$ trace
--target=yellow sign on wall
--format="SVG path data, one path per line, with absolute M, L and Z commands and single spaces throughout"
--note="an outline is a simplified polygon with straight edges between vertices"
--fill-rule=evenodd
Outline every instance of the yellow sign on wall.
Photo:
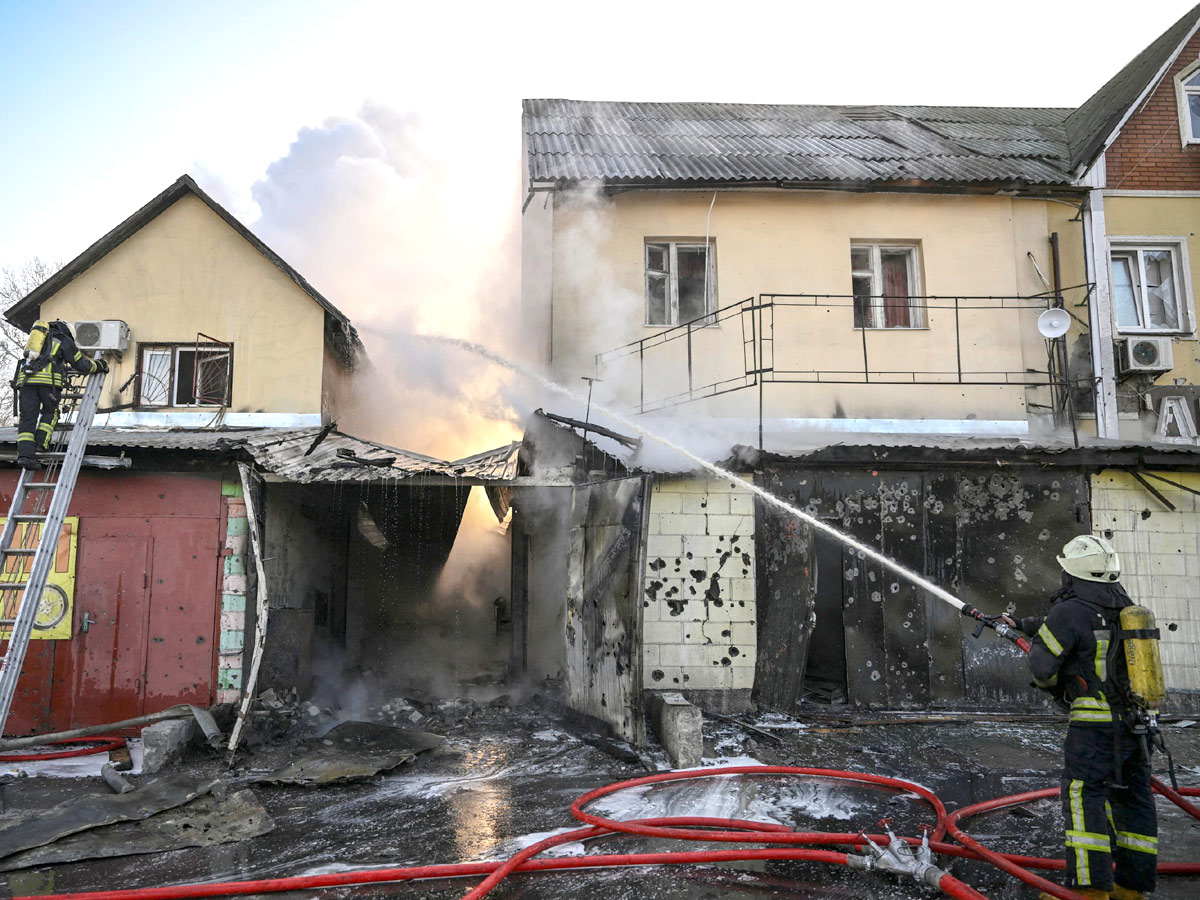
M 68 639 L 72 638 L 73 605 L 76 576 L 76 558 L 78 534 L 78 517 L 67 517 L 63 523 L 50 573 L 38 607 L 31 638 L 45 640 Z M 33 561 L 33 555 L 9 557 L 0 574 L 0 584 L 17 583 L 27 580 Z M 41 523 L 17 523 L 10 546 L 34 548 L 38 546 L 42 527 Z M 0 619 L 15 619 L 18 602 L 23 593 L 17 590 L 0 590 Z M 7 639 L 11 633 L 11 628 L 0 629 L 0 640 Z M 0 517 L 0 528 L 7 520 Z

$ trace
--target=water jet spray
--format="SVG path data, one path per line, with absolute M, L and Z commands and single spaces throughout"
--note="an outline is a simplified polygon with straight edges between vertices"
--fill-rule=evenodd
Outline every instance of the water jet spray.
M 591 406 L 623 425 L 675 452 L 721 478 L 736 482 L 767 502 L 802 521 L 811 528 L 823 533 L 856 551 L 862 557 L 873 561 L 933 595 L 979 623 L 975 633 L 977 638 L 985 627 L 1015 644 L 1024 652 L 1029 652 L 1030 643 L 1020 632 L 1004 623 L 999 615 L 987 615 L 944 589 L 877 550 L 790 504 L 737 474 L 705 459 L 641 425 L 597 403 L 591 402 Z M 574 392 L 541 374 L 517 364 L 482 345 L 462 339 L 438 335 L 416 335 L 425 340 L 446 344 L 475 354 L 513 372 L 536 381 L 548 388 L 577 402 L 583 399 Z

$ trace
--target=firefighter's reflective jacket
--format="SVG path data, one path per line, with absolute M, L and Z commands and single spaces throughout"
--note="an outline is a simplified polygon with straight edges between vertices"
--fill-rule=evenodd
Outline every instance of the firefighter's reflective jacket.
M 66 370 L 68 365 L 81 374 L 91 374 L 97 370 L 97 363 L 79 350 L 68 332 L 53 327 L 46 340 L 42 353 L 21 367 L 16 380 L 17 387 L 30 386 L 47 386 L 55 388 L 62 388 L 66 380 Z
M 1031 617 L 1021 620 L 1019 628 L 1032 636 L 1029 663 L 1035 685 L 1070 705 L 1071 724 L 1102 726 L 1121 719 L 1126 707 L 1124 695 L 1128 686 L 1125 653 L 1110 653 L 1113 631 L 1118 621 L 1120 610 L 1134 603 L 1119 584 L 1092 582 L 1064 575 L 1064 586 L 1052 599 L 1050 612 L 1044 617 Z

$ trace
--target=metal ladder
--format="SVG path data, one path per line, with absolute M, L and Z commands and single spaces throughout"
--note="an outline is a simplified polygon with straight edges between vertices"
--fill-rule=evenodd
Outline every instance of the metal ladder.
M 69 428 L 64 453 L 62 437 L 52 444 L 52 451 L 39 454 L 39 459 L 49 465 L 37 470 L 22 469 L 0 539 L 0 629 L 11 630 L 6 651 L 0 659 L 0 735 L 3 731 L 15 694 L 17 683 L 53 562 L 57 552 L 57 545 L 87 445 L 89 433 L 106 377 L 104 371 L 85 376 L 86 385 L 82 393 L 66 390 L 64 398 L 79 401 L 73 423 L 57 428 Z M 12 545 L 21 525 L 20 547 Z M 33 564 L 25 569 L 29 556 Z M 27 571 L 26 580 L 17 580 Z

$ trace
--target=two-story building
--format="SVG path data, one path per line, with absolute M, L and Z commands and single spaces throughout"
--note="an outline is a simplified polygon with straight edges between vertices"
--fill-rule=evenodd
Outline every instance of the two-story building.
M 337 429 L 338 419 L 368 362 L 349 319 L 232 215 L 184 175 L 5 313 L 10 322 L 27 330 L 37 318 L 68 321 L 85 347 L 99 336 L 94 322 L 119 322 L 122 350 L 110 355 L 111 370 L 62 537 L 56 568 L 26 659 L 7 731 L 40 732 L 110 722 L 186 702 L 202 706 L 237 700 L 255 662 L 252 647 L 258 630 L 266 637 L 258 687 L 311 689 L 317 664 L 326 683 L 349 683 L 370 668 L 379 677 L 420 682 L 420 647 L 439 637 L 429 595 L 456 536 L 471 485 L 505 475 L 506 451 L 454 464 L 353 437 Z M 483 632 L 492 636 L 463 674 L 477 676 L 492 651 L 501 666 L 508 651 L 495 641 L 491 596 L 478 598 Z M 17 470 L 0 469 L 0 497 L 10 502 Z M 404 647 L 414 648 L 409 672 L 395 663 Z M 261 540 L 257 563 L 248 534 L 255 527 Z M 9 428 L 0 438 L 11 449 L 16 435 Z
M 1141 219 L 1095 174 L 1102 143 L 1144 90 L 1167 73 L 1177 142 L 1188 105 L 1189 62 L 1173 62 L 1196 31 L 1194 10 L 1079 110 L 963 107 L 805 106 L 528 100 L 524 108 L 523 305 L 533 357 L 563 385 L 594 377 L 595 401 L 652 435 L 662 432 L 814 517 L 876 548 L 984 610 L 1034 613 L 1058 585 L 1057 548 L 1080 531 L 1129 531 L 1126 567 L 1141 599 L 1169 623 L 1168 677 L 1174 689 L 1200 690 L 1200 614 L 1177 599 L 1190 568 L 1200 564 L 1197 522 L 1157 516 L 1168 508 L 1194 515 L 1196 447 L 1151 430 L 1117 431 L 1116 378 L 1145 405 L 1148 385 L 1112 363 L 1134 352 L 1127 338 L 1166 339 L 1192 362 L 1188 197 L 1167 216 L 1145 209 Z M 636 739 L 643 724 L 645 690 L 682 690 L 698 702 L 736 707 L 750 698 L 787 710 L 806 694 L 880 707 L 1035 702 L 1020 660 L 993 641 L 975 641 L 954 610 L 750 491 L 743 482 L 683 462 L 660 474 L 583 427 L 535 421 L 529 456 L 560 470 L 575 450 L 574 488 L 561 494 L 567 537 L 544 527 L 544 497 L 514 521 L 525 558 L 565 559 L 554 588 L 566 596 L 562 647 L 540 642 L 528 665 L 565 673 L 573 703 Z M 622 457 L 621 480 L 593 458 L 601 447 Z M 1165 542 L 1134 525 L 1151 519 L 1177 531 Z M 527 598 L 530 609 L 547 607 L 544 573 Z M 581 633 L 602 659 L 580 657 Z M 537 552 L 564 540 L 567 554 Z
M 1193 451 L 1199 444 L 1200 361 L 1195 292 L 1200 269 L 1200 246 L 1195 230 L 1200 218 L 1200 6 L 1180 18 L 1065 119 L 1072 177 L 1089 191 L 1081 213 L 1087 259 L 1086 280 L 1093 282 L 1098 307 L 1104 311 L 1091 330 L 1097 431 L 1103 436 L 1144 446 L 1174 446 Z M 1170 623 L 1163 651 L 1172 688 L 1200 688 L 1200 612 L 1196 607 L 1196 586 L 1200 571 L 1200 476 L 1194 466 L 1167 473 L 1145 464 L 1134 469 L 1107 469 L 1093 475 L 1090 486 L 1093 528 L 1112 539 L 1122 556 L 1127 587 Z

